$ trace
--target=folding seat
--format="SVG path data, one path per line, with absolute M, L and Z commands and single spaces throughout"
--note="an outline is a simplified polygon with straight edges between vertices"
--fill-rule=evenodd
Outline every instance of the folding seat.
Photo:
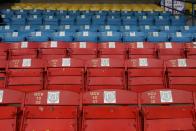
M 195 84 L 196 86 L 196 74 L 195 76 L 196 68 L 196 61 L 193 59 L 177 59 L 173 60 L 169 60 L 166 62 L 168 77 L 168 82 L 169 88 L 179 89 L 192 91 L 196 91 Z
M 30 25 L 41 25 L 42 23 L 42 17 L 39 15 L 29 15 L 27 18 L 27 23 Z
M 107 25 L 113 25 L 120 26 L 121 24 L 121 17 L 115 16 L 117 17 L 113 16 L 108 16 L 107 19 L 107 23 L 106 21 Z
M 3 14 L 8 16 L 12 16 L 14 13 L 14 11 L 10 9 L 2 9 L 0 10 L 1 14 Z
M 176 26 L 169 26 L 165 25 L 167 26 L 162 26 L 160 27 L 160 31 L 164 32 L 173 33 L 177 32 L 178 30 Z
M 101 42 L 121 42 L 122 40 L 122 36 L 120 32 L 112 31 L 108 31 L 104 32 L 100 32 L 99 34 L 98 41 Z
M 66 16 L 62 16 L 60 19 L 60 25 L 74 25 L 75 23 L 76 16 L 75 18 L 75 16 L 65 15 Z
M 81 14 L 87 16 L 93 16 L 94 14 L 94 12 L 93 11 L 85 10 L 86 11 L 81 11 Z
M 51 91 L 43 90 L 41 91 L 29 93 L 26 96 L 25 103 L 25 107 L 23 115 L 23 121 L 21 131 L 34 131 L 32 130 L 39 131 L 44 131 L 48 130 L 57 131 L 78 131 L 78 124 L 79 108 L 78 110 L 79 102 L 79 98 L 80 98 L 79 94 L 74 92 L 68 91 Z
M 39 29 L 39 31 L 46 32 L 52 32 L 53 33 L 54 31 L 55 33 L 58 27 L 54 25 L 41 25 Z
M 165 71 L 163 60 L 154 59 L 144 58 L 139 58 L 137 59 L 133 59 L 127 60 L 128 78 L 128 89 L 132 91 L 138 92 L 142 92 L 147 90 L 165 88 L 166 86 Z
M 50 25 L 58 25 L 59 24 L 59 20 L 56 16 L 51 15 L 43 17 L 43 24 Z
M 117 131 L 123 130 L 128 131 L 140 131 L 141 129 L 139 119 L 139 110 L 137 106 L 137 94 L 133 92 L 130 91 L 113 89 L 112 90 L 106 89 L 104 90 L 99 90 L 86 92 L 83 94 L 83 98 L 82 102 L 84 106 L 83 107 L 83 111 L 82 130 L 80 131 L 106 131 L 110 130 Z
M 106 17 L 101 15 L 95 15 L 93 16 L 92 17 L 92 25 L 105 25 L 106 23 Z
M 85 66 L 84 61 L 78 59 L 70 58 L 60 58 L 58 59 L 50 59 L 48 62 L 47 66 L 46 89 L 53 90 L 67 90 L 71 91 L 80 92 L 84 90 L 84 80 Z
M 7 65 L 7 61 L 4 59 L 0 59 L 1 60 L 0 67 L 0 89 L 5 89 L 6 87 L 6 73 Z
M 75 58 L 85 60 L 89 60 L 95 58 L 97 58 L 97 45 L 96 43 L 88 42 L 72 42 L 74 43 L 70 43 L 69 46 L 69 55 L 71 58 Z
M 144 16 L 139 17 L 138 19 L 139 25 L 153 25 L 154 23 L 154 19 L 151 17 L 143 15 Z
M 79 42 L 97 42 L 97 38 L 98 38 L 97 32 L 84 31 L 82 32 L 77 32 L 75 35 L 74 41 Z
M 150 42 L 165 42 L 169 41 L 168 37 L 168 33 L 164 32 L 150 32 L 149 34 L 148 32 L 147 41 Z
M 168 16 L 156 16 L 155 19 L 155 25 L 160 26 L 170 25 L 170 18 L 169 20 Z
M 97 32 L 98 28 L 98 26 L 94 25 L 81 25 L 79 28 L 80 33 L 81 32 L 84 31 Z
M 196 43 L 194 42 L 190 42 L 192 43 L 186 43 L 185 45 L 186 53 L 186 57 L 189 59 L 196 59 Z
M 1 111 L 0 118 L 0 130 L 13 131 L 18 131 L 20 126 L 19 123 L 21 120 L 21 119 L 20 115 L 22 111 L 21 106 L 23 104 L 25 96 L 24 93 L 17 91 L 5 89 L 1 90 L 0 91 L 0 113 Z
M 50 40 L 55 41 L 61 41 L 68 42 L 72 42 L 73 40 L 74 33 L 72 32 L 58 31 L 60 32 L 56 32 L 52 33 L 51 37 L 50 35 Z
M 57 17 L 59 16 L 62 16 L 67 15 L 67 11 L 65 10 L 57 10 L 56 9 L 55 14 Z
M 180 29 L 181 32 L 194 33 L 196 32 L 196 26 L 181 26 Z
M 29 13 L 28 10 L 18 9 L 20 10 L 14 10 L 14 14 L 17 15 L 27 15 Z
M 135 26 L 138 25 L 138 21 L 136 17 L 134 16 L 122 16 L 122 24 L 125 25 L 130 25 L 134 26 L 135 24 Z
M 25 34 L 24 34 L 20 32 L 9 32 L 11 33 L 5 33 L 3 38 L 2 36 L 2 41 L 5 42 L 18 42 L 26 40 L 25 39 Z
M 35 32 L 31 32 L 31 33 L 27 38 L 28 41 L 35 42 L 42 42 L 50 40 L 49 39 L 49 35 L 52 35 L 48 32 L 45 32 L 37 31 Z
M 175 33 L 171 33 L 170 36 L 171 36 L 170 41 L 173 42 L 192 42 L 193 38 L 192 33 L 181 32 L 177 32 Z
M 127 50 L 126 49 L 125 44 L 118 42 L 103 42 L 105 43 L 100 43 L 98 44 L 99 56 L 101 58 L 114 58 L 125 59 L 126 57 Z
M 134 14 L 134 12 L 125 10 L 126 11 L 121 11 L 121 15 L 122 17 L 127 16 L 133 16 Z
M 146 25 L 144 26 L 140 26 L 140 31 L 143 32 L 147 33 L 152 32 L 158 32 L 159 31 L 157 26 L 152 26 Z
M 34 59 L 15 59 L 9 61 L 7 77 L 7 88 L 17 90 L 26 92 L 30 92 L 39 90 L 43 89 L 44 81 L 43 74 L 44 76 L 44 64 L 42 60 Z
M 108 11 L 108 16 L 118 16 L 116 17 L 120 16 L 121 12 L 119 11 L 111 10 L 113 11 Z
M 87 69 L 87 80 L 86 84 L 87 90 L 107 89 L 125 89 L 125 64 L 124 66 L 125 61 L 121 59 L 109 58 L 96 58 L 98 59 L 94 59 L 87 61 L 86 65 Z
M 81 15 L 80 15 L 76 17 L 76 23 L 79 25 L 90 25 L 91 23 L 91 16 Z
M 1 34 L 4 33 L 14 32 L 15 30 L 10 27 L 12 26 L 8 25 L 4 25 L 6 26 L 0 26 L 0 32 Z
M 25 25 L 26 23 L 26 19 L 24 15 L 14 15 L 11 19 L 11 24 L 14 25 Z
M 30 58 L 37 58 L 38 56 L 38 43 L 28 42 L 17 42 L 19 43 L 15 43 L 9 44 L 9 59 L 15 59 Z
M 146 33 L 142 32 L 140 32 L 134 31 L 136 32 L 132 31 L 134 32 L 126 32 L 122 33 L 122 38 L 124 42 L 142 42 L 146 40 Z
M 146 12 L 144 11 L 134 11 L 134 16 L 146 16 Z
M 156 44 L 158 53 L 158 58 L 165 60 L 171 59 L 184 58 L 185 58 L 185 45 L 182 43 L 166 42 L 162 42 L 164 43 L 158 43 Z
M 142 110 L 144 125 L 143 124 L 144 131 L 156 131 L 160 130 L 165 131 L 173 131 L 177 130 L 182 131 L 192 131 L 196 130 L 195 125 L 195 114 L 193 104 L 193 95 L 191 92 L 179 90 L 169 89 L 159 89 L 155 90 L 148 91 L 141 93 L 140 98 L 141 98 Z
M 100 32 L 111 31 L 119 31 L 120 29 L 120 27 L 118 26 L 107 25 L 102 25 L 104 26 L 100 26 L 100 28 L 98 28 L 99 33 Z
M 67 49 L 69 46 L 70 45 L 66 43 L 61 41 L 50 41 L 48 42 L 43 42 L 39 44 L 39 58 L 43 59 L 44 60 L 48 60 L 52 59 L 61 58 L 67 57 Z
M 32 9 L 34 10 L 29 10 L 29 14 L 32 15 L 42 15 L 43 11 L 44 10 Z
M 95 15 L 105 16 L 108 15 L 108 11 L 104 10 L 98 10 L 100 11 L 95 11 Z
M 71 32 L 75 32 L 79 30 L 80 28 L 80 26 L 74 25 L 60 25 L 59 28 L 56 29 L 59 31 Z
M 74 10 L 69 10 L 67 13 L 67 14 L 72 16 L 76 16 L 80 15 L 80 11 Z
M 132 43 L 128 43 L 126 44 L 129 50 L 129 55 L 128 57 L 132 59 L 133 58 L 157 58 L 157 54 L 155 46 L 155 44 L 147 42 L 134 42 Z
M 45 10 L 42 12 L 42 15 L 47 16 L 51 15 L 49 16 L 54 16 L 55 12 L 55 10 Z
M 18 30 L 16 31 L 26 34 L 30 34 L 31 32 L 35 32 L 38 28 L 38 26 L 24 25 L 26 26 L 20 26 Z
M 146 14 L 148 16 L 154 17 L 155 16 L 159 16 L 160 12 L 156 11 L 147 11 Z
M 0 15 L 2 19 L 2 23 L 5 24 L 10 24 L 11 23 L 11 19 L 9 15 L 2 14 Z M 11 15 L 11 17 L 12 17 L 12 16 Z
M 160 11 L 160 16 L 167 16 L 168 17 L 172 15 L 172 13 L 168 11 L 162 11 L 161 13 Z
M 135 32 L 139 31 L 139 27 L 137 26 L 123 25 L 125 26 L 121 26 L 120 28 L 120 32 Z
M 186 18 L 183 16 L 170 16 L 171 24 L 171 25 L 178 26 L 184 26 L 186 23 Z

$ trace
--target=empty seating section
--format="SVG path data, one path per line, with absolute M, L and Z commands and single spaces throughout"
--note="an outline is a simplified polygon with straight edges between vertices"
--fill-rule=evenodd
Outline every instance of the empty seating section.
M 123 130 L 128 131 L 196 131 L 196 45 L 195 40 L 196 26 L 189 26 L 187 20 L 187 16 L 173 14 L 156 5 L 150 4 L 147 6 L 143 4 L 99 4 L 43 4 L 17 3 L 10 9 L 1 9 L 0 14 L 3 21 L 0 26 L 0 130 L 13 131 L 104 131 L 112 130 L 117 131 Z

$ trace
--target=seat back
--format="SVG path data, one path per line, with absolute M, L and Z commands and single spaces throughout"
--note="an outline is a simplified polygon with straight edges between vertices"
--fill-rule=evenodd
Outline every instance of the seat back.
M 47 89 L 58 90 L 69 90 L 79 92 L 83 90 L 84 88 L 84 81 L 85 65 L 83 61 L 81 60 L 76 59 L 72 58 L 64 58 L 60 59 L 52 59 L 48 61 L 47 68 L 46 88 Z
M 108 89 L 104 90 L 100 90 L 90 91 L 83 94 L 83 101 L 82 99 L 83 106 L 83 110 L 82 131 L 92 131 L 92 130 L 96 131 L 100 131 L 111 130 L 118 131 L 122 129 L 127 130 L 139 131 L 140 129 L 138 115 L 137 98 L 137 94 L 133 92 L 123 90 L 113 89 L 106 90 Z M 133 106 L 128 106 L 131 105 Z

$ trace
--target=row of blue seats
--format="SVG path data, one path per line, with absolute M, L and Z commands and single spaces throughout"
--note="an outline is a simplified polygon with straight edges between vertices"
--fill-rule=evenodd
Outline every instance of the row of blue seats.
M 17 32 L 30 33 L 28 32 L 41 31 L 54 32 L 58 31 L 73 32 L 85 31 L 100 32 L 109 31 L 126 32 L 130 31 L 149 32 L 166 32 L 170 33 L 175 32 L 183 32 L 192 33 L 196 33 L 196 26 L 151 26 L 147 25 L 143 26 L 132 26 L 128 25 L 122 26 L 118 26 L 106 25 L 102 26 L 88 25 L 84 25 L 80 26 L 76 25 L 63 25 L 59 26 L 49 25 L 39 25 L 41 26 L 35 25 L 28 25 L 24 26 L 14 25 L 6 25 L 4 26 L 0 26 L 0 33 L 12 32 L 16 31 Z
M 3 21 L 5 23 L 7 23 L 15 25 L 23 25 L 28 24 L 32 25 L 41 24 L 50 24 L 55 25 L 64 24 L 68 24 L 75 25 L 73 24 L 83 25 L 87 24 L 100 25 L 108 24 L 113 25 L 180 25 L 178 26 L 187 24 L 186 23 L 186 18 L 183 16 L 168 16 L 170 17 L 164 16 L 154 16 L 156 17 L 148 16 L 141 16 L 137 17 L 133 16 L 126 16 L 122 17 L 116 16 L 106 16 L 108 17 L 101 15 L 90 16 L 84 15 L 75 16 L 69 15 L 61 15 L 57 17 L 52 15 L 43 16 L 37 15 L 32 15 L 26 16 L 20 15 L 16 15 L 9 17 L 4 16 L 6 15 L 2 15 Z
M 128 42 L 134 42 L 147 41 L 145 40 L 152 42 L 163 42 L 167 41 L 176 42 L 190 42 L 195 40 L 196 38 L 196 34 L 189 33 L 183 32 L 168 33 L 166 32 L 152 32 L 148 33 L 142 32 L 118 32 L 114 31 L 98 32 L 91 32 L 87 31 L 72 33 L 74 32 L 62 32 L 64 31 L 58 32 L 43 32 L 39 31 L 37 32 L 25 33 L 19 32 L 15 32 L 0 34 L 2 41 L 7 42 L 11 42 L 26 41 L 24 40 L 30 41 L 34 41 L 39 42 L 51 40 L 54 41 L 65 41 L 70 42 L 74 41 L 81 42 L 115 42 L 119 41 Z
M 29 10 L 16 10 L 6 9 L 2 9 L 0 12 L 1 14 L 10 15 L 15 15 L 13 14 L 20 15 L 57 15 L 55 16 L 62 15 L 106 15 L 110 16 L 111 15 L 128 16 L 137 16 L 142 15 L 155 16 L 159 15 L 168 16 L 173 15 L 169 12 L 161 11 L 87 11 L 89 10 L 84 11 L 80 11 L 72 10 L 74 11 L 60 10 Z

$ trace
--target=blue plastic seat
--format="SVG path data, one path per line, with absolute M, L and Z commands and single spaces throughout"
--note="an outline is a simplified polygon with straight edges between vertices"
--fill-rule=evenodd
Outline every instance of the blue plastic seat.
M 91 23 L 91 16 L 81 15 L 79 16 L 77 16 L 76 21 L 77 24 L 80 25 L 90 25 Z
M 80 12 L 75 10 L 70 10 L 72 11 L 67 11 L 67 14 L 71 16 L 79 16 L 80 14 Z
M 186 23 L 186 18 L 183 16 L 170 16 L 171 21 L 171 25 L 176 26 L 184 26 Z
M 125 26 L 121 26 L 120 31 L 123 32 L 136 32 L 140 30 L 141 29 L 137 26 L 123 25 Z
M 134 16 L 138 17 L 145 16 L 146 16 L 146 12 L 144 11 L 134 11 Z
M 81 11 L 81 15 L 89 16 L 93 16 L 94 14 L 94 12 L 93 11 L 85 10 L 86 11 Z
M 13 28 L 12 29 L 10 25 L 6 25 L 4 26 L 0 26 L 0 33 L 4 33 L 13 32 L 15 31 Z
M 30 25 L 41 25 L 42 23 L 42 17 L 39 16 L 41 15 L 31 15 L 27 17 L 27 23 Z
M 170 21 L 169 17 L 165 16 L 156 16 L 155 19 L 155 25 L 159 26 L 170 25 Z
M 19 10 L 14 10 L 14 14 L 17 15 L 22 15 L 26 16 L 28 14 L 28 10 L 25 10 L 21 9 Z
M 66 10 L 57 10 L 56 12 L 55 10 L 55 14 L 58 18 L 58 16 L 63 16 L 68 15 Z
M 129 16 L 133 16 L 134 14 L 134 12 L 130 11 L 121 11 L 121 15 L 122 17 Z
M 82 25 L 79 27 L 79 31 L 83 32 L 82 31 L 96 32 L 97 32 L 98 28 L 98 26 L 94 25 Z
M 154 23 L 154 18 L 152 16 L 148 16 L 144 15 L 145 16 L 140 16 L 138 20 L 139 21 L 139 25 L 153 25 Z
M 140 26 L 140 31 L 143 32 L 158 32 L 159 31 L 157 26 L 152 26 L 147 25 L 143 26 Z
M 163 11 L 159 13 L 161 14 L 159 15 L 163 16 L 167 16 L 167 17 L 171 16 L 171 12 L 167 11 Z
M 150 16 L 154 17 L 155 16 L 159 16 L 159 13 L 161 12 L 155 11 L 147 11 L 146 14 L 148 16 Z
M 97 15 L 105 16 L 108 15 L 108 11 L 98 10 L 100 11 L 95 11 L 94 14 Z
M 39 30 L 43 32 L 56 32 L 57 28 L 57 26 L 53 25 L 44 25 L 40 26 L 40 29 Z
M 100 32 L 99 35 L 98 41 L 101 42 L 118 42 L 122 41 L 122 36 L 120 32 L 112 31 L 108 31 L 104 32 Z
M 107 25 L 103 25 L 105 26 L 100 26 L 100 28 L 98 28 L 99 33 L 100 32 L 111 31 L 120 31 L 120 26 L 115 26 Z
M 70 32 L 74 32 L 78 31 L 80 27 L 76 25 L 62 25 L 60 26 L 59 26 L 57 30 L 60 31 Z
M 82 32 L 77 32 L 75 35 L 74 41 L 81 42 L 97 42 L 97 37 L 98 39 L 97 34 L 97 32 L 94 32 L 84 31 Z
M 59 22 L 58 18 L 53 16 L 54 15 L 48 15 L 44 17 L 43 20 L 43 24 L 52 25 L 58 25 L 59 23 Z
M 134 16 L 126 16 L 122 17 L 122 24 L 125 25 L 138 25 L 138 21 L 136 17 Z
M 66 15 L 64 17 L 63 15 L 60 19 L 60 24 L 63 25 L 74 25 L 75 23 L 75 17 L 74 16 Z
M 12 15 L 11 17 L 4 14 L 1 14 L 1 16 L 3 24 L 11 24 L 11 19 Z
M 72 42 L 73 41 L 73 37 L 74 33 L 72 32 L 58 31 L 60 32 L 55 32 L 51 34 L 50 39 L 50 40 L 55 41 L 59 41 Z
M 170 41 L 173 42 L 191 42 L 193 39 L 193 37 L 191 33 L 181 32 L 174 32 L 176 33 L 171 33 L 170 36 Z
M 180 29 L 181 32 L 194 33 L 196 33 L 196 26 L 181 26 Z
M 10 9 L 2 9 L 0 10 L 1 14 L 3 14 L 7 16 L 11 16 L 10 17 L 14 14 L 14 11 Z
M 5 42 L 20 42 L 25 40 L 25 34 L 24 34 L 17 32 L 8 32 L 10 33 L 5 33 L 3 38 L 2 36 L 2 41 Z
M 175 26 L 161 26 L 160 29 L 161 31 L 169 33 L 173 33 L 178 31 L 177 27 Z
M 41 42 L 48 41 L 51 34 L 48 32 L 49 33 L 38 31 L 37 32 L 33 32 L 27 37 L 27 41 L 36 42 Z
M 148 32 L 147 41 L 152 42 L 165 42 L 169 41 L 168 37 L 168 33 L 164 32 L 150 32 L 149 34 Z
M 53 16 L 55 14 L 55 10 L 44 10 L 42 13 L 42 15 L 46 15 Z
M 26 17 L 23 15 L 16 15 L 12 17 L 11 20 L 11 24 L 14 25 L 25 25 L 26 23 Z
M 106 17 L 101 15 L 95 15 L 93 16 L 92 17 L 92 25 L 102 25 L 106 24 Z
M 36 32 L 34 31 L 38 30 L 38 26 L 24 25 L 26 26 L 21 26 L 18 28 L 18 32 L 20 32 L 28 34 L 31 32 Z
M 142 42 L 146 40 L 146 33 L 142 32 L 124 32 L 123 35 L 123 42 Z
M 112 10 L 113 11 L 108 11 L 108 16 L 111 16 L 120 17 L 121 12 L 120 11 L 116 11 Z
M 35 10 L 29 10 L 29 14 L 32 15 L 42 15 L 43 10 L 33 9 Z
M 107 19 L 107 25 L 116 25 L 120 26 L 121 24 L 121 18 L 117 16 L 118 17 L 112 16 L 108 16 Z

